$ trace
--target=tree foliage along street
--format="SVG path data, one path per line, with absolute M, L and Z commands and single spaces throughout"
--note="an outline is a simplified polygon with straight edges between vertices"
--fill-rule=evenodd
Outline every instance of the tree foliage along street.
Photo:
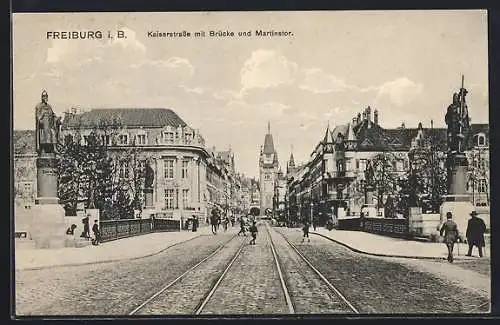
M 58 147 L 58 195 L 68 215 L 76 215 L 78 204 L 82 204 L 87 208 L 95 208 L 101 210 L 101 219 L 134 218 L 133 210 L 141 208 L 143 176 L 142 162 L 139 158 L 137 150 L 132 146 L 123 150 L 117 151 L 110 150 L 109 145 L 115 145 L 113 135 L 116 135 L 120 127 L 119 121 L 111 121 L 103 120 L 87 135 L 81 136 L 79 127 L 73 136 L 67 135 Z

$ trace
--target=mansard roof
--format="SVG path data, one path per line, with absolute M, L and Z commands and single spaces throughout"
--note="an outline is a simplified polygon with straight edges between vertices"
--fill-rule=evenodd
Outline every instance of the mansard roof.
M 170 126 L 176 128 L 180 126 L 183 127 L 188 126 L 173 110 L 164 108 L 106 108 L 108 109 L 98 108 L 83 113 L 75 114 L 67 113 L 63 120 L 63 127 L 95 127 L 100 125 L 103 121 L 107 121 L 111 123 L 116 123 L 121 126 L 134 127 L 161 127 Z

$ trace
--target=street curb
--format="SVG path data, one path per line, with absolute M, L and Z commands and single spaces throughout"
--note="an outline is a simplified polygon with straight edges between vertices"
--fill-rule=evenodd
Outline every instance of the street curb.
M 26 268 L 16 268 L 15 271 L 27 271 L 47 269 L 63 267 L 68 267 L 84 265 L 89 264 L 95 265 L 96 264 L 101 264 L 115 262 L 130 260 L 135 260 L 149 257 L 157 255 L 163 252 L 168 249 L 180 244 L 188 242 L 202 236 L 210 236 L 207 234 L 199 234 L 195 236 L 186 240 L 180 241 L 170 245 L 156 252 L 136 257 L 123 258 L 103 260 L 94 262 L 86 262 L 67 264 L 47 266 L 36 267 Z
M 383 254 L 366 252 L 355 248 L 344 243 L 326 236 L 319 233 L 314 232 L 310 232 L 310 234 L 314 234 L 334 242 L 343 246 L 357 253 L 359 253 L 372 256 L 383 257 L 398 258 L 413 259 L 434 260 L 446 260 L 445 256 L 441 258 L 437 257 L 419 256 L 397 255 Z

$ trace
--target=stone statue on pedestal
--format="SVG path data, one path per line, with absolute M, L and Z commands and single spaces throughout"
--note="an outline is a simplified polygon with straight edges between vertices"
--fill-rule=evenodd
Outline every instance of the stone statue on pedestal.
M 55 153 L 57 145 L 59 141 L 59 134 L 61 123 L 61 118 L 56 116 L 48 102 L 48 93 L 44 90 L 41 96 L 41 102 L 37 104 L 35 108 L 36 114 L 36 147 L 37 153 Z
M 366 187 L 371 189 L 374 185 L 374 171 L 371 160 L 367 160 L 367 163 L 365 171 L 365 175 Z
M 459 93 L 453 93 L 453 102 L 448 106 L 446 115 L 445 116 L 445 121 L 448 127 L 448 148 L 450 152 L 463 153 L 465 149 L 464 144 L 465 136 L 469 130 L 469 119 L 468 110 L 465 98 L 468 92 L 463 86 L 463 83 Z

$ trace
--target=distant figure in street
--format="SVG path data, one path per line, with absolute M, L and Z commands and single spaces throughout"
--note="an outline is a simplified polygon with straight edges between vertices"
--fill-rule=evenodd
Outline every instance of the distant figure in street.
M 228 216 L 225 216 L 223 221 L 223 225 L 224 231 L 225 232 L 227 231 L 228 227 L 230 221 Z
M 245 227 L 245 222 L 243 216 L 241 216 L 239 221 L 240 223 L 240 231 L 238 233 L 238 237 L 240 234 L 244 234 L 242 235 L 246 236 Z
M 249 229 L 251 234 L 252 238 L 250 242 L 251 245 L 255 245 L 255 243 L 257 236 L 258 230 L 256 225 L 256 221 L 253 221 L 252 224 Z
M 306 237 L 307 237 L 309 243 L 310 241 L 309 234 L 309 230 L 310 226 L 309 222 L 306 220 L 304 223 L 304 225 L 302 229 L 303 231 L 303 236 L 302 241 L 303 243 Z
M 94 224 L 92 228 L 93 233 L 94 235 L 94 239 L 92 240 L 92 244 L 94 245 L 98 245 L 101 241 L 100 231 L 99 229 L 98 220 L 94 220 Z
M 192 232 L 196 232 L 199 225 L 199 221 L 198 216 L 194 215 L 192 215 Z
M 90 237 L 90 233 L 89 220 L 90 215 L 87 215 L 86 217 L 82 219 L 82 224 L 83 222 L 84 228 L 82 234 L 79 236 L 84 238 L 87 239 L 91 238 Z
M 231 223 L 231 226 L 234 227 L 235 222 L 235 218 L 233 214 L 230 219 Z
M 485 244 L 484 234 L 486 230 L 486 226 L 484 222 L 481 218 L 477 217 L 477 212 L 473 210 L 470 214 L 471 218 L 468 222 L 466 233 L 467 240 L 469 248 L 468 251 L 467 256 L 472 256 L 472 250 L 475 245 L 478 249 L 479 253 L 479 257 L 483 257 L 483 253 L 482 248 Z
M 444 232 L 444 243 L 446 244 L 448 251 L 448 255 L 447 259 L 451 264 L 453 261 L 453 251 L 454 245 L 458 238 L 458 229 L 457 224 L 453 221 L 452 220 L 452 215 L 451 211 L 446 213 L 447 220 L 442 226 L 440 230 L 440 234 L 442 237 Z
M 73 224 L 66 230 L 66 234 L 69 235 L 74 235 L 74 230 L 78 227 L 74 224 Z
M 313 230 L 316 231 L 317 222 L 316 218 L 313 218 Z
M 210 220 L 211 227 L 213 234 L 217 235 L 217 223 L 218 219 L 217 216 L 218 212 L 216 208 L 215 208 L 213 209 L 212 210 Z

